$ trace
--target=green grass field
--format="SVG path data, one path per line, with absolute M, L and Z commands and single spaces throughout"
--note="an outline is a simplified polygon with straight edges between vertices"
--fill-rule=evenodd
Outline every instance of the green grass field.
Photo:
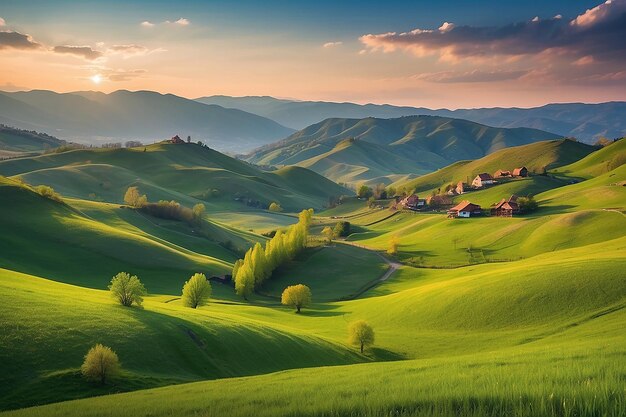
M 99 185 L 101 164 L 114 166 L 123 179 L 136 155 L 124 152 L 93 151 L 90 164 L 70 153 L 1 162 L 0 173 L 50 180 L 65 194 L 64 204 L 46 199 L 11 178 L 0 177 L 0 329 L 0 415 L 15 416 L 277 416 L 601 416 L 626 417 L 626 276 L 626 166 L 618 164 L 607 171 L 607 160 L 613 161 L 622 144 L 614 144 L 578 160 L 589 149 L 573 142 L 554 141 L 526 146 L 528 161 L 557 166 L 545 176 L 533 176 L 467 194 L 471 200 L 486 206 L 510 194 L 534 194 L 541 208 L 532 214 L 511 218 L 447 219 L 445 213 L 412 213 L 366 208 L 366 202 L 352 197 L 333 209 L 316 212 L 311 230 L 315 241 L 324 226 L 350 220 L 354 230 L 346 241 L 311 247 L 278 270 L 248 302 L 236 296 L 231 285 L 213 283 L 211 303 L 194 311 L 181 305 L 181 286 L 193 273 L 224 274 L 249 245 L 267 240 L 261 233 L 288 227 L 297 221 L 293 214 L 258 211 L 227 199 L 213 201 L 200 227 L 154 218 L 121 205 L 116 193 L 101 193 L 102 201 L 87 197 L 87 188 Z M 97 342 L 113 347 L 122 362 L 123 374 L 103 386 L 83 380 L 79 369 L 86 351 Z M 149 292 L 142 309 L 119 307 L 105 289 L 112 276 L 122 270 L 139 275 Z M 170 169 L 144 167 L 155 190 L 190 203 L 198 200 L 192 185 L 168 186 L 188 177 Z M 376 331 L 376 342 L 362 354 L 347 342 L 349 322 L 366 319 Z M 284 288 L 301 282 L 312 289 L 313 303 L 298 314 L 277 299 Z M 299 181 L 314 182 L 314 173 L 287 168 L 261 176 L 281 190 L 290 190 Z M 221 174 L 199 156 L 187 156 L 195 179 Z M 154 163 L 183 157 L 169 154 L 172 148 L 154 147 L 147 152 Z M 215 156 L 222 169 L 258 171 L 252 166 Z M 399 254 L 392 258 L 384 254 L 392 237 L 399 239 Z M 389 259 L 403 263 L 383 282 Z M 310 200 L 294 194 L 292 201 L 304 204 Z M 321 197 L 323 183 L 313 193 Z

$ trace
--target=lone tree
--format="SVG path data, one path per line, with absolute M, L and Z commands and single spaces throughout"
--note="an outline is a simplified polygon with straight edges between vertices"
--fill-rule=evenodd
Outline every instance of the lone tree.
M 373 344 L 375 337 L 373 328 L 364 320 L 359 320 L 349 324 L 348 328 L 349 338 L 349 343 L 353 344 L 360 345 L 360 352 L 363 353 L 365 347 Z
M 308 286 L 302 284 L 298 284 L 293 286 L 289 286 L 283 291 L 281 299 L 281 303 L 284 305 L 292 306 L 296 308 L 296 313 L 300 313 L 302 307 L 308 306 L 311 302 L 312 295 L 310 290 Z
M 330 244 L 333 238 L 335 233 L 334 232 L 329 226 L 327 226 L 322 230 L 322 234 L 326 239 L 328 244 Z
M 399 239 L 398 236 L 394 235 L 390 237 L 389 247 L 387 253 L 392 256 L 396 256 L 398 252 Z
M 97 344 L 91 348 L 85 356 L 84 361 L 81 367 L 81 372 L 84 377 L 89 380 L 96 381 L 102 384 L 105 384 L 107 380 L 119 374 L 120 368 L 119 360 L 117 355 L 112 349 L 101 344 Z
M 206 211 L 206 208 L 204 204 L 200 203 L 197 204 L 192 207 L 192 214 L 193 222 L 199 225 L 201 224 L 201 221 L 203 216 Z
M 183 285 L 182 296 L 183 304 L 188 307 L 196 308 L 207 304 L 212 291 L 211 286 L 203 273 L 196 273 Z
M 124 202 L 130 206 L 136 208 L 140 208 L 144 207 L 147 203 L 147 195 L 140 195 L 138 187 L 133 186 L 128 188 L 124 196 Z
M 132 276 L 125 272 L 121 272 L 114 276 L 108 288 L 111 292 L 113 298 L 117 299 L 121 305 L 129 307 L 134 303 L 139 306 L 141 306 L 143 299 L 147 292 L 144 286 L 140 281 L 137 276 Z

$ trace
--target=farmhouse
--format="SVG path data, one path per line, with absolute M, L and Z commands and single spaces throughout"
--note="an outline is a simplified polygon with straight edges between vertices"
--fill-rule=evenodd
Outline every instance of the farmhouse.
M 465 218 L 477 216 L 483 214 L 480 206 L 472 203 L 466 200 L 464 200 L 455 206 L 448 210 L 448 217 L 451 218 L 461 217 Z
M 515 168 L 513 171 L 512 176 L 517 177 L 527 177 L 528 175 L 528 171 L 526 167 L 521 167 L 519 168 Z
M 494 173 L 494 178 L 503 178 L 510 177 L 512 176 L 511 171 L 507 170 L 499 170 Z
M 480 188 L 485 186 L 494 184 L 494 180 L 492 176 L 490 174 L 486 173 L 481 173 L 475 177 L 472 183 L 472 185 L 476 188 Z
M 518 197 L 516 195 L 512 195 L 508 200 L 504 198 L 491 209 L 491 215 L 499 217 L 512 217 L 512 216 L 520 213 L 520 209 L 517 201 Z
M 401 200 L 400 204 L 404 207 L 408 209 L 414 210 L 418 210 L 424 208 L 426 204 L 426 200 L 424 199 L 419 199 L 417 194 L 413 194 L 409 196 L 408 196 Z
M 178 135 L 174 135 L 170 140 L 171 143 L 176 144 L 183 144 L 185 143 Z

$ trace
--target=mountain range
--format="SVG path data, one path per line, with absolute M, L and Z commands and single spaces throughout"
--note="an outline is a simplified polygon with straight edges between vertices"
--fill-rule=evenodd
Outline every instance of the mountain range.
M 358 182 L 385 183 L 396 182 L 401 176 L 411 176 L 427 173 L 460 160 L 477 159 L 504 148 L 559 138 L 559 135 L 531 128 L 496 128 L 464 120 L 444 117 L 423 115 L 388 119 L 371 118 L 359 119 L 333 118 L 310 126 L 291 135 L 283 141 L 263 146 L 246 157 L 248 161 L 262 165 L 296 165 L 306 167 L 338 182 L 354 184 Z
M 152 142 L 178 134 L 183 137 L 191 136 L 193 141 L 200 140 L 221 151 L 241 152 L 286 137 L 292 130 L 266 118 L 235 109 L 227 109 L 217 105 L 208 105 L 170 94 L 161 94 L 150 91 L 132 91 L 121 90 L 110 93 L 90 92 L 59 93 L 43 90 L 35 90 L 27 92 L 0 93 L 0 123 L 20 128 L 45 132 L 61 139 L 94 144 L 130 140 Z
M 391 118 L 413 115 L 431 115 L 464 119 L 496 127 L 529 127 L 549 131 L 565 137 L 573 137 L 588 143 L 593 143 L 600 137 L 616 138 L 626 135 L 626 102 L 610 102 L 595 104 L 574 103 L 554 104 L 531 108 L 483 108 L 455 110 L 372 104 L 365 104 L 286 100 L 266 96 L 258 97 L 253 96 L 245 97 L 212 96 L 195 99 L 206 104 L 214 104 L 229 108 L 235 108 L 263 116 L 294 129 L 301 129 L 329 118 L 364 118 L 368 117 Z

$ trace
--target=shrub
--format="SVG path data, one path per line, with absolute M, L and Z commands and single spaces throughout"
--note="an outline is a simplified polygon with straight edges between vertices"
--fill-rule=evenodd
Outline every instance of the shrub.
M 190 224 L 195 224 L 194 215 L 193 211 L 190 209 L 173 200 L 170 201 L 162 200 L 157 203 L 147 203 L 142 207 L 142 211 L 152 216 L 164 219 L 169 219 L 173 220 L 184 221 Z
M 129 307 L 134 303 L 139 306 L 141 306 L 143 299 L 147 292 L 144 286 L 140 281 L 137 276 L 132 276 L 125 272 L 121 272 L 114 276 L 108 288 L 111 292 L 112 297 L 119 301 L 121 305 Z
M 297 284 L 299 285 L 289 286 L 283 291 L 281 299 L 281 304 L 296 307 L 296 313 L 300 313 L 301 308 L 308 306 L 311 302 L 312 295 L 309 287 L 302 284 Z
M 338 237 L 347 237 L 350 233 L 351 224 L 347 221 L 339 221 L 341 222 L 337 222 L 333 230 L 334 231 L 334 235 Z
M 362 185 L 358 188 L 357 193 L 357 197 L 360 198 L 368 198 L 372 196 L 373 194 L 373 192 L 371 188 L 365 185 Z
M 140 208 L 144 207 L 147 203 L 147 195 L 140 195 L 138 187 L 134 186 L 128 188 L 124 196 L 124 202 L 130 206 L 136 208 Z
M 63 202 L 61 195 L 54 191 L 52 187 L 44 185 L 40 185 L 35 188 L 36 192 L 42 196 L 51 200 L 59 202 Z
M 283 210 L 279 203 L 273 202 L 269 205 L 269 206 L 268 210 L 272 212 L 282 212 Z
M 521 212 L 526 213 L 534 211 L 538 209 L 538 204 L 534 198 L 535 197 L 529 195 L 529 196 L 525 197 L 521 197 L 517 200 L 519 208 Z
M 349 343 L 359 345 L 360 347 L 360 352 L 363 353 L 364 352 L 364 348 L 373 344 L 375 337 L 373 328 L 364 320 L 359 320 L 349 324 L 348 329 L 349 339 Z
M 117 355 L 112 349 L 101 344 L 97 344 L 91 348 L 85 356 L 84 361 L 81 367 L 81 373 L 86 379 L 99 382 L 104 385 L 107 380 L 119 374 L 120 368 L 119 360 Z
M 188 307 L 196 308 L 207 304 L 212 291 L 211 286 L 204 274 L 196 273 L 183 285 L 182 296 L 183 304 Z
M 333 230 L 328 226 L 327 226 L 322 230 L 322 234 L 326 239 L 328 244 L 329 243 L 332 241 L 332 240 L 335 234 Z
M 203 203 L 199 203 L 195 205 L 194 205 L 192 209 L 192 215 L 194 223 L 195 223 L 200 226 L 204 213 L 206 212 L 206 208 Z

